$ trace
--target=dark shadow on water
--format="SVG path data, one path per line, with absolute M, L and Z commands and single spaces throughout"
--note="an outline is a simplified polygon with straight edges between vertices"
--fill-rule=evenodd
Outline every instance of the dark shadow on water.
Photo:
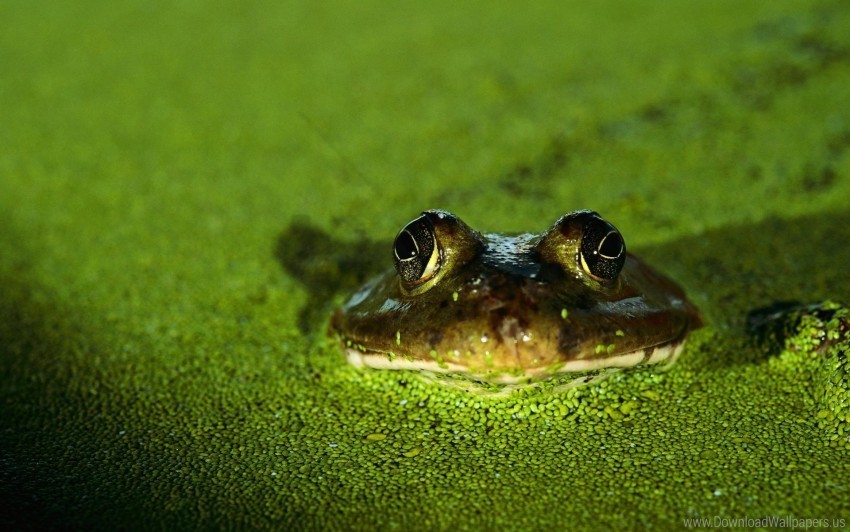
M 658 245 L 633 249 L 637 254 L 669 275 L 685 287 L 689 296 L 701 309 L 706 323 L 722 329 L 722 334 L 730 334 L 753 340 L 758 335 L 753 326 L 746 325 L 762 313 L 774 312 L 784 305 L 790 309 L 801 304 L 817 303 L 827 299 L 850 301 L 850 213 L 823 213 L 790 220 L 771 218 L 756 223 L 732 225 Z M 300 311 L 299 327 L 306 332 L 315 332 L 331 310 L 330 305 L 335 296 L 349 293 L 370 277 L 392 266 L 390 252 L 393 234 L 380 243 L 359 237 L 349 240 L 332 236 L 303 220 L 292 224 L 281 233 L 277 241 L 276 256 L 287 273 L 300 281 L 310 293 L 310 303 Z M 755 362 L 753 353 L 766 350 L 751 349 L 729 354 L 728 359 L 716 362 L 723 365 Z
M 641 256 L 670 274 L 685 286 L 710 323 L 738 329 L 745 328 L 748 312 L 784 303 L 789 305 L 815 303 L 826 299 L 847 300 L 850 295 L 850 245 L 850 213 L 825 213 L 788 220 L 769 218 L 758 223 L 727 226 L 697 235 L 684 237 L 662 245 L 635 250 Z
M 795 329 L 791 320 L 799 319 L 798 311 L 816 308 L 825 299 L 843 303 L 850 301 L 850 245 L 850 213 L 822 213 L 789 220 L 770 218 L 757 223 L 732 225 L 636 251 L 650 262 L 664 270 L 686 287 L 686 291 L 700 308 L 707 324 L 717 327 L 718 333 L 733 341 L 738 340 L 739 349 L 725 350 L 722 359 L 711 360 L 710 367 L 758 363 L 777 352 L 783 346 L 785 334 Z
M 747 316 L 747 329 L 755 342 L 769 353 L 780 352 L 785 346 L 785 341 L 789 334 L 794 335 L 805 316 L 813 317 L 824 323 L 829 322 L 836 315 L 836 309 L 816 303 L 808 304 L 783 301 L 770 306 L 758 308 L 749 312 Z M 828 340 L 821 344 L 825 347 L 829 346 L 831 342 Z
M 278 237 L 275 248 L 275 256 L 286 272 L 301 283 L 309 293 L 309 301 L 299 312 L 298 326 L 302 333 L 315 332 L 318 324 L 322 323 L 331 310 L 329 305 L 335 296 L 349 293 L 377 273 L 392 266 L 392 234 L 386 242 L 376 242 L 361 236 L 348 240 L 334 236 L 302 219 L 293 222 Z M 355 233 L 346 227 L 345 235 Z
M 0 528 L 8 530 L 58 530 L 84 528 L 91 523 L 81 516 L 86 495 L 76 490 L 67 490 L 66 486 L 83 484 L 79 471 L 57 471 L 57 465 L 63 456 L 67 459 L 74 454 L 64 444 L 49 437 L 57 430 L 56 413 L 62 411 L 61 405 L 74 401 L 72 393 L 66 393 L 60 380 L 68 373 L 63 355 L 88 343 L 86 336 L 72 313 L 55 302 L 48 291 L 39 286 L 29 273 L 33 267 L 29 260 L 9 245 L 10 236 L 8 225 L 0 242 L 0 250 L 15 258 L 0 269 L 0 418 L 3 422 L 0 434 Z

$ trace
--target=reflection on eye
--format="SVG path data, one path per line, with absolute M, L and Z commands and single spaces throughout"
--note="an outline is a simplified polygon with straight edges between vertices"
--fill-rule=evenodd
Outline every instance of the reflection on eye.
M 425 281 L 432 276 L 439 269 L 440 255 L 433 225 L 425 214 L 407 224 L 398 234 L 394 243 L 394 264 L 399 275 L 405 283 L 413 284 Z
M 618 276 L 624 264 L 626 256 L 626 250 L 624 241 L 618 230 L 613 225 L 595 215 L 584 225 L 579 252 L 581 265 L 585 273 L 598 280 L 613 280 Z

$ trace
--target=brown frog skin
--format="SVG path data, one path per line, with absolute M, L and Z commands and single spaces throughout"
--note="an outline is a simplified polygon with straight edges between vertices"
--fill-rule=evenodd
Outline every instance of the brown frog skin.
M 405 369 L 457 375 L 488 383 L 513 384 L 528 382 L 561 374 L 594 375 L 604 370 L 674 360 L 681 351 L 686 334 L 701 324 L 699 313 L 676 284 L 628 252 L 619 231 L 592 210 L 567 213 L 543 234 L 479 234 L 450 212 L 430 209 L 404 227 L 396 238 L 393 253 L 395 267 L 365 284 L 332 316 L 331 331 L 342 339 L 350 364 L 386 369 Z

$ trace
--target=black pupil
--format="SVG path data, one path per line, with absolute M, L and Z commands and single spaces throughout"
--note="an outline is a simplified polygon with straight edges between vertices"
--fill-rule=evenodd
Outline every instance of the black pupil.
M 619 256 L 622 250 L 623 244 L 622 239 L 618 233 L 610 233 L 604 237 L 598 249 L 599 254 L 607 258 L 615 258 Z
M 397 273 L 404 283 L 416 283 L 423 280 L 423 276 L 434 258 L 436 250 L 436 244 L 434 228 L 426 214 L 407 224 L 396 237 L 393 247 L 394 262 Z M 432 269 L 437 268 L 435 264 Z
M 613 280 L 618 276 L 626 261 L 625 243 L 619 232 L 610 224 L 594 214 L 585 224 L 582 231 L 582 237 L 579 251 L 583 260 L 585 271 L 598 279 Z
M 397 237 L 395 245 L 395 251 L 399 260 L 407 260 L 416 256 L 418 252 L 415 242 L 410 232 L 404 231 Z

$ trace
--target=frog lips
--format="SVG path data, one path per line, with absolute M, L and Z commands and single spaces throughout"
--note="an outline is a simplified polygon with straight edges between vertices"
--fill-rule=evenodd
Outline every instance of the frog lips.
M 331 322 L 331 328 L 343 340 L 348 362 L 357 367 L 419 371 L 438 374 L 456 374 L 461 377 L 498 384 L 512 384 L 544 379 L 563 374 L 585 374 L 676 360 L 691 323 L 685 314 L 673 315 L 637 296 L 579 305 L 557 298 L 548 286 L 536 280 L 510 277 L 498 274 L 473 283 L 455 295 L 443 295 L 445 305 L 389 306 L 384 302 L 378 311 L 358 314 L 356 306 L 337 311 Z
M 473 369 L 457 361 L 425 359 L 416 359 L 377 350 L 346 347 L 347 362 L 357 368 L 366 367 L 376 369 L 405 370 L 444 374 L 462 375 L 473 380 L 482 380 L 496 384 L 517 384 L 564 374 L 575 374 L 579 377 L 586 374 L 601 370 L 610 369 L 616 370 L 641 365 L 650 365 L 665 362 L 672 364 L 682 352 L 684 345 L 684 334 L 674 340 L 655 346 L 638 349 L 630 352 L 602 357 L 588 353 L 586 357 L 557 363 L 552 366 L 526 369 L 522 374 L 502 371 L 485 371 Z

